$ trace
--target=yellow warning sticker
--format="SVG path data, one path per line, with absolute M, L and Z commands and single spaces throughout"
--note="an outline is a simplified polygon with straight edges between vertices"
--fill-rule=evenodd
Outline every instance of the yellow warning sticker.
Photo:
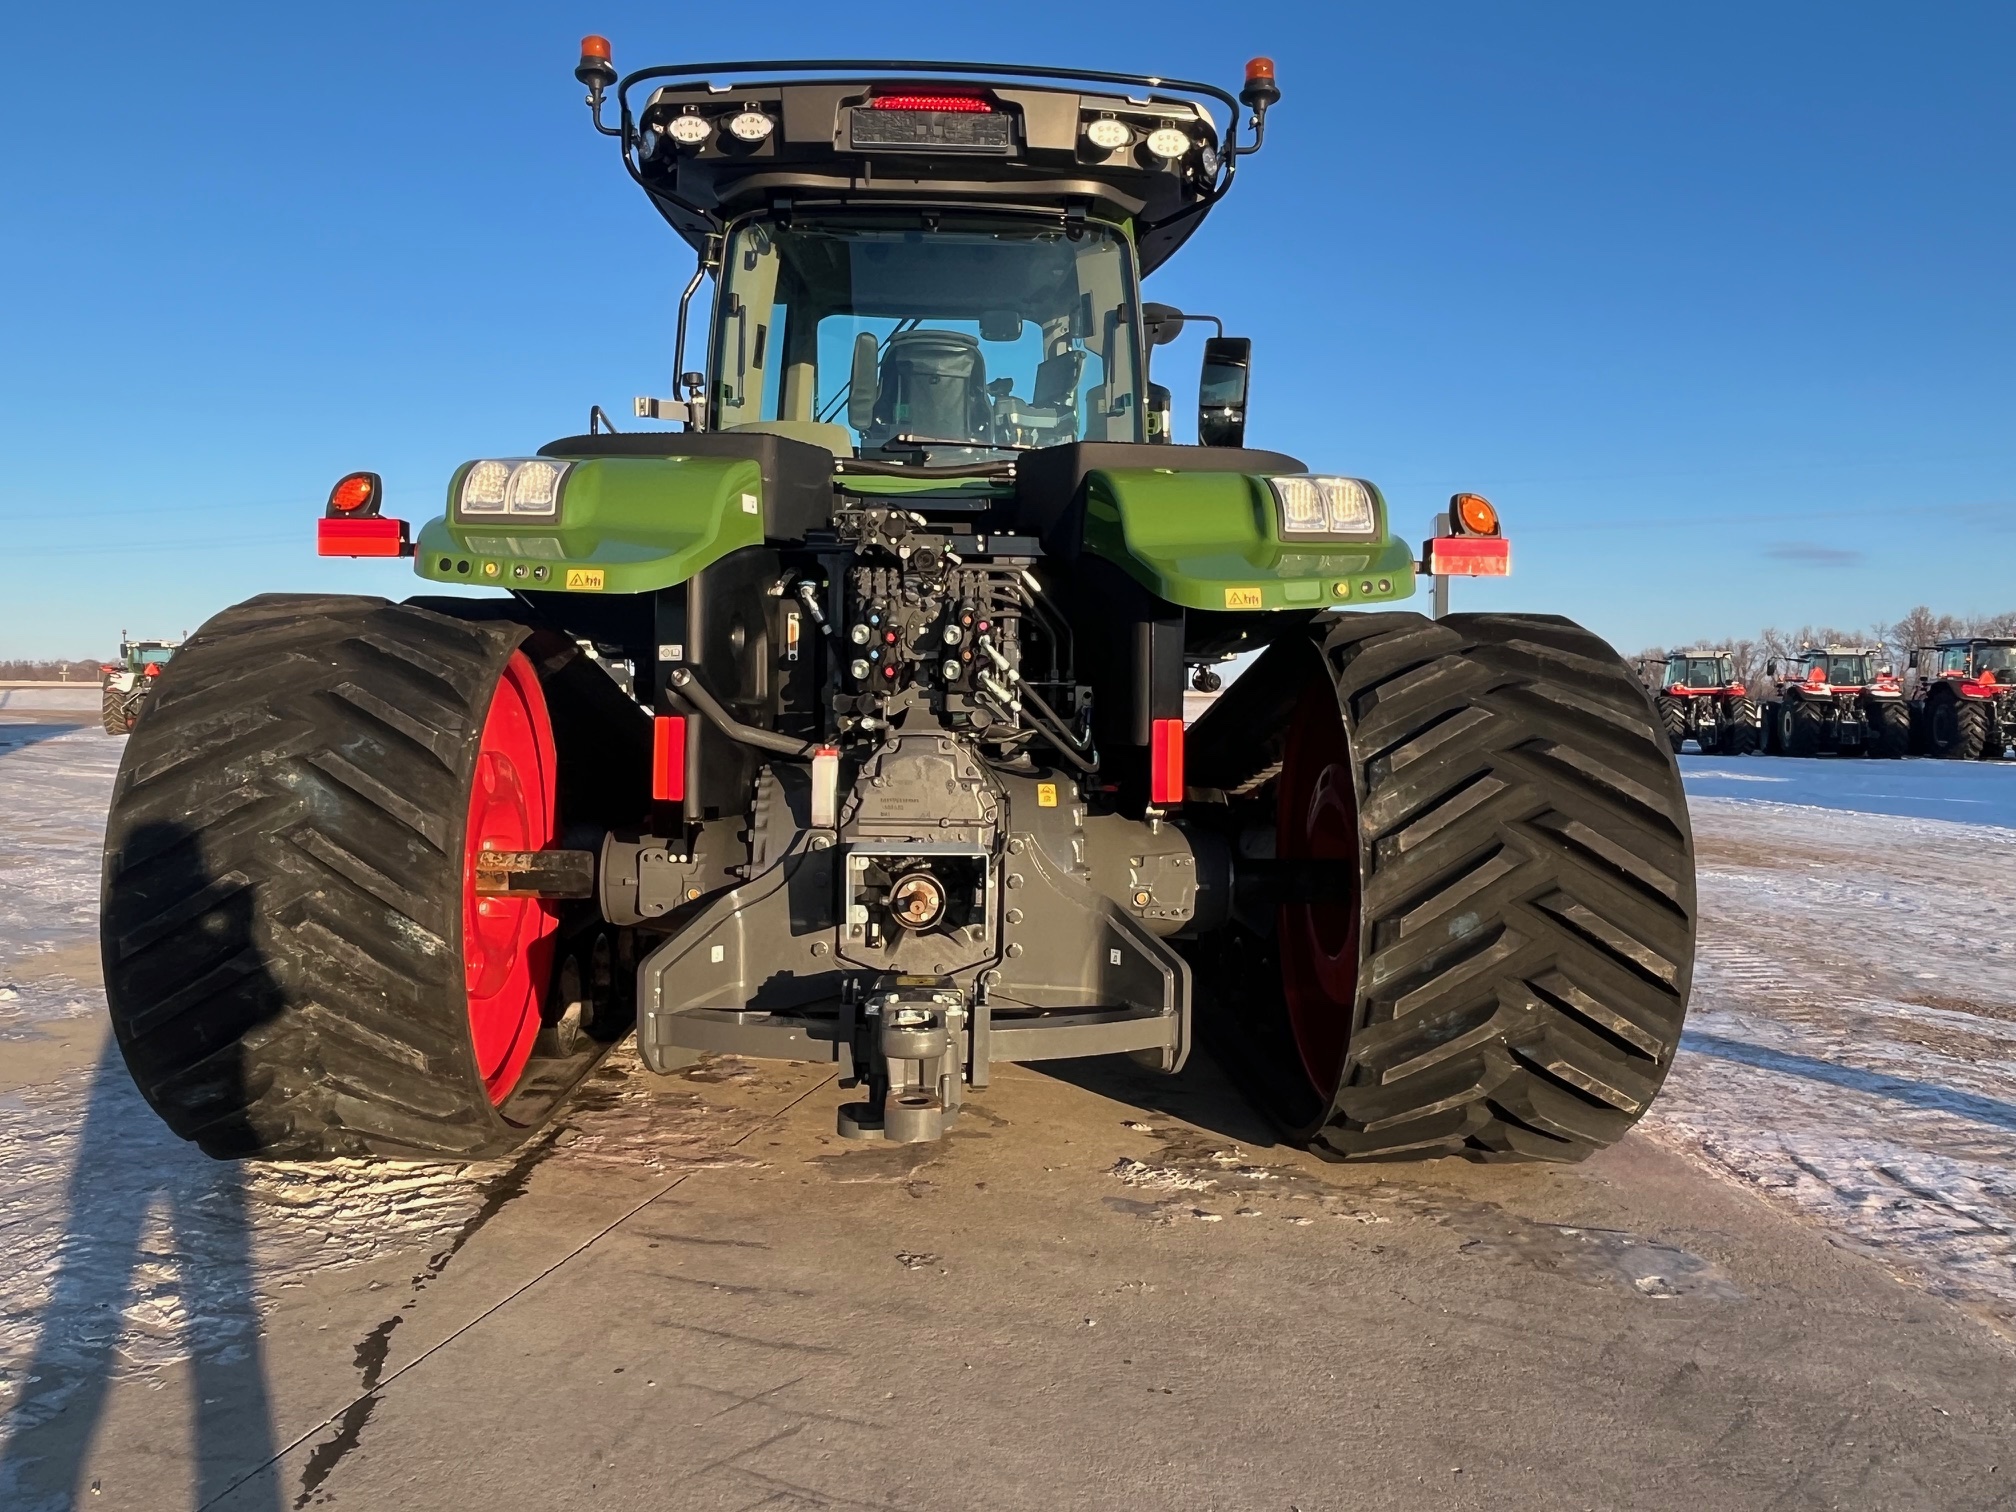
M 605 581 L 604 569 L 594 568 L 569 568 L 566 573 L 565 586 L 566 590 L 587 590 L 598 591 L 603 589 Z
M 1058 806 L 1058 786 L 1054 783 L 1038 783 L 1037 788 L 1037 802 L 1039 807 L 1048 808 L 1054 808 Z
M 1259 609 L 1264 607 L 1263 594 L 1259 587 L 1243 588 L 1233 588 L 1229 587 L 1224 590 L 1224 604 L 1226 609 Z

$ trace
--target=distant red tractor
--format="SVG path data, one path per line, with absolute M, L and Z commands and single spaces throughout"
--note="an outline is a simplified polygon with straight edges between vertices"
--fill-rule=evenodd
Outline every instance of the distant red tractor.
M 1764 737 L 1757 703 L 1735 674 L 1730 655 L 1711 650 L 1694 649 L 1670 653 L 1662 663 L 1649 658 L 1641 669 L 1672 750 L 1678 754 L 1687 740 L 1695 740 L 1703 754 L 1747 755 L 1758 750 Z
M 1944 641 L 1915 650 L 1910 705 L 1914 747 L 1923 753 L 1947 759 L 2000 759 L 2016 740 L 2016 639 L 1973 638 Z
M 1823 754 L 1859 754 L 1892 759 L 1904 756 L 1911 745 L 1912 717 L 1893 667 L 1879 663 L 1881 648 L 1831 645 L 1806 648 L 1798 658 L 1768 664 L 1774 694 L 1764 708 L 1765 751 L 1778 755 L 1808 757 Z

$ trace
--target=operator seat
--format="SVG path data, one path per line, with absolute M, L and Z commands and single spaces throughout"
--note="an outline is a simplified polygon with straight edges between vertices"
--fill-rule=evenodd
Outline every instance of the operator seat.
M 900 435 L 984 446 L 992 442 L 992 405 L 986 390 L 985 362 L 977 336 L 968 333 L 922 329 L 893 333 L 884 347 L 879 371 L 874 430 L 870 445 L 884 444 Z

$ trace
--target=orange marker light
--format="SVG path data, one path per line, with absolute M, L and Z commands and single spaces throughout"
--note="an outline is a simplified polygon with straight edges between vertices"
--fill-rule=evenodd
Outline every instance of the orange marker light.
M 611 45 L 607 38 L 597 35 L 589 35 L 582 38 L 581 45 L 581 57 L 586 58 L 596 58 L 606 61 L 611 59 Z
M 378 495 L 379 481 L 377 475 L 366 472 L 348 474 L 340 479 L 329 495 L 328 508 L 333 513 L 349 515 L 375 503 Z
M 1494 506 L 1482 496 L 1466 493 L 1455 495 L 1451 501 L 1451 511 L 1460 530 L 1473 535 L 1496 535 L 1499 531 L 1499 520 Z
M 1248 83 L 1263 79 L 1271 82 L 1275 80 L 1275 64 L 1271 58 L 1263 57 L 1255 57 L 1247 62 L 1245 74 Z

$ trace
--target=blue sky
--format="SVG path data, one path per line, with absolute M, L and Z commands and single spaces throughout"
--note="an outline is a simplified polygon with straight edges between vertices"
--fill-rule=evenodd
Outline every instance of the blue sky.
M 609 34 L 620 66 L 777 54 L 985 56 L 1236 81 L 1249 54 L 1274 55 L 1286 96 L 1232 198 L 1147 293 L 1222 317 L 1256 343 L 1252 442 L 1382 482 L 1401 520 L 1425 520 L 1458 487 L 1491 495 L 1516 542 L 1511 581 L 1457 586 L 1456 606 L 1566 612 L 1626 647 L 1817 620 L 1858 627 L 1923 601 L 1958 613 L 2016 609 L 2016 298 L 2016 98 L 2006 85 L 2016 14 L 2007 4 L 1307 5 L 697 7 L 597 4 L 96 7 L 84 31 L 54 7 L 12 6 L 0 22 L 6 214 L 0 216 L 1 655 L 105 655 L 120 628 L 172 634 L 259 590 L 415 591 L 404 565 L 317 561 L 310 523 L 334 477 L 356 467 L 384 473 L 394 512 L 425 519 L 461 459 L 522 452 L 668 384 L 671 311 L 691 264 L 588 124 L 570 68 L 583 31 Z M 1188 385 L 1193 350 L 1179 345 L 1157 367 Z

